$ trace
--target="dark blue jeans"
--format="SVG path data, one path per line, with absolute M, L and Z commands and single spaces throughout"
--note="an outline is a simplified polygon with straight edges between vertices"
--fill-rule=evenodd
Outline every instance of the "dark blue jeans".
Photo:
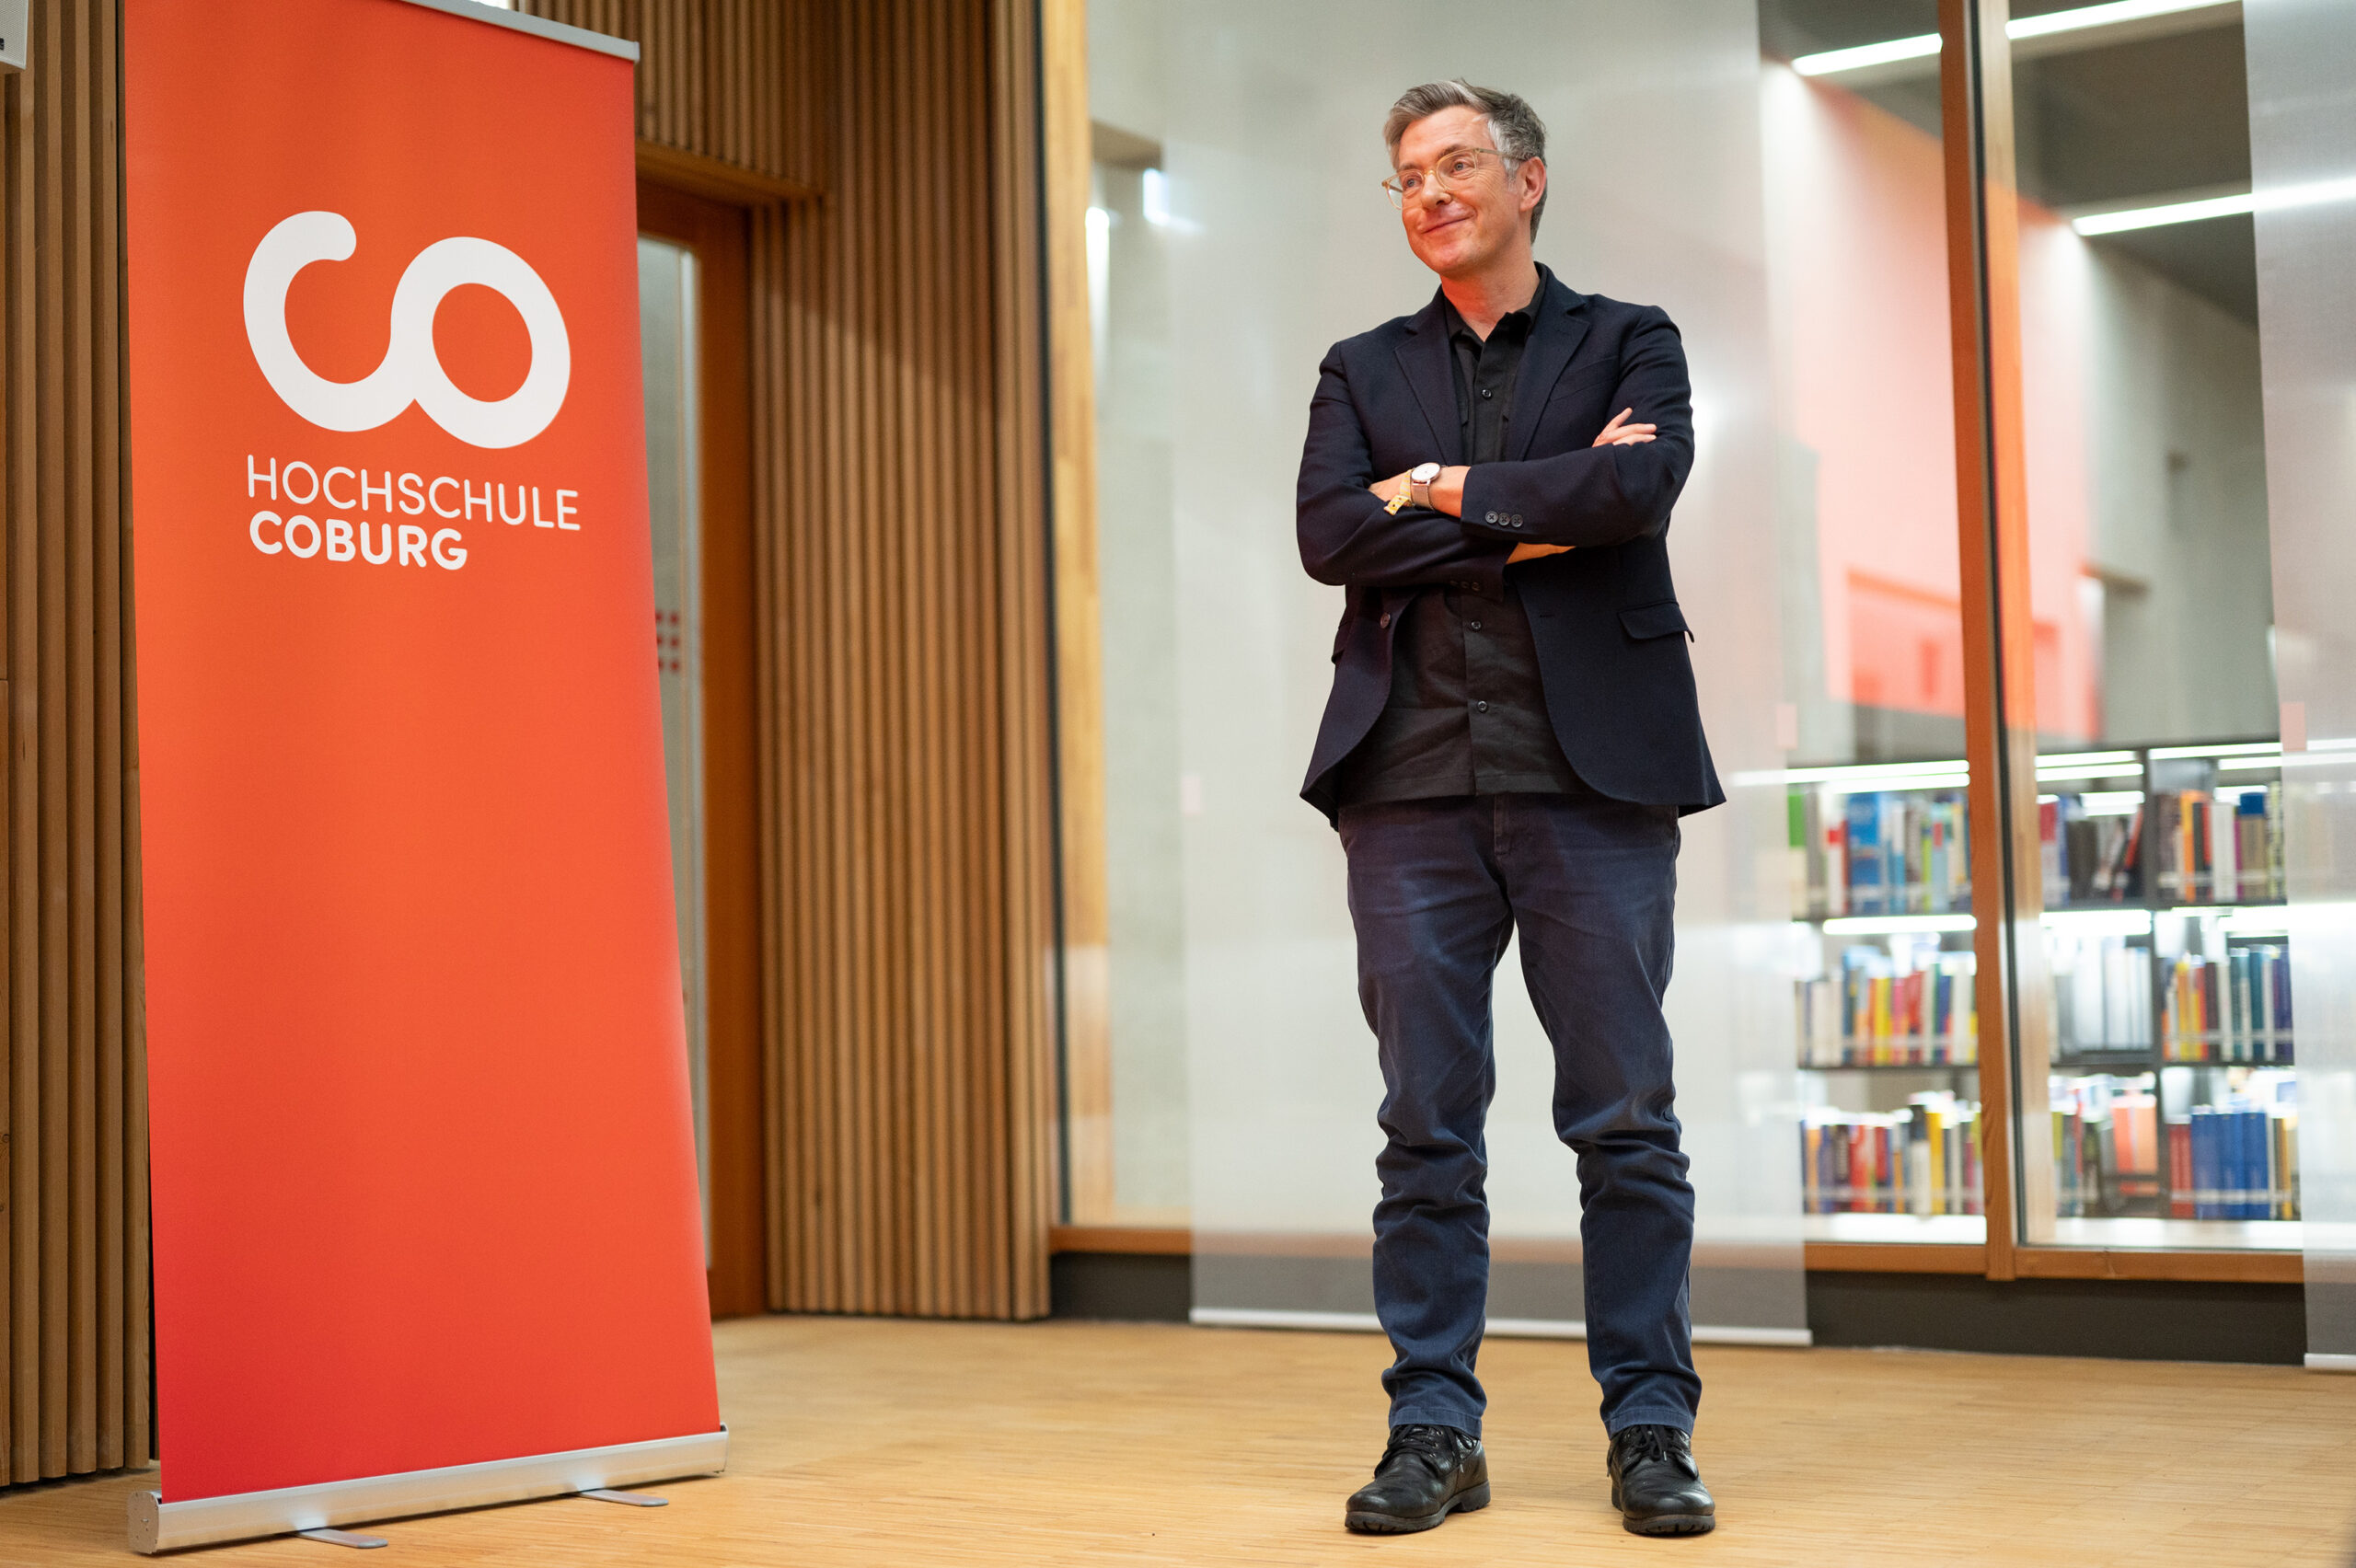
M 1607 1431 L 1649 1423 L 1692 1430 L 1701 1389 L 1691 1354 L 1688 1286 L 1694 1203 L 1673 1107 L 1671 1040 L 1660 1007 L 1671 969 L 1678 820 L 1673 808 L 1630 804 L 1593 794 L 1509 794 L 1380 803 L 1345 809 L 1340 817 L 1365 1013 L 1376 1035 L 1387 1090 L 1379 1116 L 1389 1143 L 1377 1162 L 1383 1193 L 1374 1214 L 1373 1286 L 1379 1315 L 1397 1355 L 1384 1377 L 1392 1425 L 1431 1422 L 1478 1435 L 1486 1400 L 1475 1372 L 1489 1276 L 1484 1122 L 1494 1093 L 1492 980 L 1512 934 L 1519 933 L 1524 979 L 1555 1054 L 1554 1127 L 1575 1154 L 1581 1192 L 1586 1336 Z

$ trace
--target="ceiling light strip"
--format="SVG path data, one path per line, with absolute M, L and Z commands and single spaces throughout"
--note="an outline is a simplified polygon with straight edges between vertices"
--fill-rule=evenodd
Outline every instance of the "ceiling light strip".
M 2006 25 L 2007 39 L 2015 40 L 2133 22 L 2167 15 L 2234 4 L 2237 0 L 2112 0 L 2108 3 L 2011 20 Z M 1941 49 L 1941 37 L 1934 32 L 1801 56 L 1792 61 L 1794 71 L 1804 76 L 1832 75 L 1935 55 Z

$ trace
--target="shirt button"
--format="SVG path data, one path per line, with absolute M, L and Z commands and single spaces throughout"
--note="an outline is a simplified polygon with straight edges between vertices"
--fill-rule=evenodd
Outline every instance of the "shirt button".
M 1493 398 L 1494 394 L 1492 389 L 1486 388 L 1482 388 L 1480 395 L 1484 399 L 1489 399 Z
M 1484 701 L 1477 701 L 1475 705 L 1476 711 L 1485 713 L 1489 709 L 1489 704 Z
M 1391 624 L 1392 617 L 1390 613 L 1385 612 L 1379 617 L 1379 626 L 1386 628 Z
M 1483 623 L 1478 620 L 1472 620 L 1468 623 L 1470 629 L 1477 631 L 1482 629 Z

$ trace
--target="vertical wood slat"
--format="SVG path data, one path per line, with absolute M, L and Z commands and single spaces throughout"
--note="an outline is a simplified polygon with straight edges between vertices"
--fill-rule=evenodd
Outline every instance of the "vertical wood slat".
M 33 8 L 28 71 L 0 86 L 0 506 L 6 521 L 7 765 L 0 773 L 8 844 L 5 981 L 9 1057 L 0 1104 L 6 1193 L 0 1212 L 4 1357 L 0 1357 L 0 1482 L 19 1482 L 145 1462 L 149 1447 L 144 1017 L 140 1005 L 133 672 L 122 456 L 119 16 L 114 0 L 53 0 Z

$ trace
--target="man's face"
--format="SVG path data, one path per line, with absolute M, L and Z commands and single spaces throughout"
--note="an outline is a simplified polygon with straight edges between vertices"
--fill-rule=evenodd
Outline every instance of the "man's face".
M 1525 160 L 1509 178 L 1496 151 L 1486 117 L 1466 107 L 1450 107 L 1414 123 L 1401 139 L 1396 167 L 1424 172 L 1423 187 L 1405 199 L 1401 213 L 1408 242 L 1420 260 L 1445 278 L 1477 272 L 1519 241 L 1526 231 L 1526 216 L 1543 190 L 1544 172 L 1541 160 Z M 1435 181 L 1427 173 L 1452 153 L 1464 149 L 1485 150 L 1470 179 Z

